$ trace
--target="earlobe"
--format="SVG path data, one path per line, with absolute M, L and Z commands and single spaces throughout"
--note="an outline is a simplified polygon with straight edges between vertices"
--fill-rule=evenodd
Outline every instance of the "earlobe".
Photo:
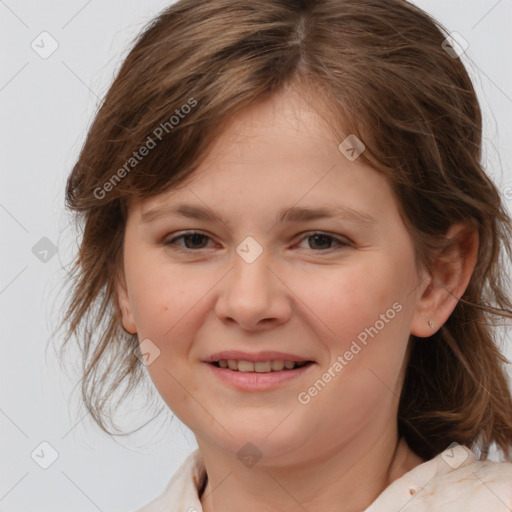
M 132 312 L 124 278 L 121 277 L 117 282 L 116 287 L 116 298 L 121 318 L 122 327 L 127 333 L 132 334 L 136 334 L 137 330 Z
M 445 236 L 447 244 L 445 248 L 440 250 L 432 264 L 432 269 L 428 285 L 424 288 L 416 306 L 416 310 L 411 323 L 411 334 L 418 337 L 428 337 L 433 335 L 447 320 L 455 308 L 460 298 L 464 293 L 469 283 L 477 262 L 479 238 L 477 228 L 469 223 L 459 223 L 452 226 Z

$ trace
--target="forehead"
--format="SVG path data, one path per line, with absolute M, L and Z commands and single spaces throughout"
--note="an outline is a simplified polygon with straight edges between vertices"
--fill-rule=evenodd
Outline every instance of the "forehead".
M 152 198 L 139 201 L 137 205 L 141 219 L 153 210 L 164 207 L 170 203 L 183 202 L 208 210 L 237 216 L 241 206 L 254 214 L 273 209 L 273 215 L 282 216 L 284 208 L 295 206 L 315 208 L 324 206 L 343 207 L 354 210 L 366 210 L 369 216 L 382 216 L 391 205 L 385 203 L 393 200 L 391 189 L 383 177 L 360 159 L 351 162 L 338 148 L 340 141 L 336 136 L 336 128 L 326 113 L 326 107 L 320 101 L 310 102 L 302 90 L 288 89 L 253 104 L 233 116 L 216 139 L 192 176 L 182 184 Z
M 207 158 L 229 158 L 233 153 L 247 150 L 247 146 L 257 139 L 260 144 L 276 145 L 276 135 L 283 139 L 287 139 L 288 144 L 280 147 L 282 153 L 286 153 L 288 147 L 295 150 L 296 144 L 303 144 L 304 139 L 311 139 L 323 143 L 317 146 L 316 151 L 320 152 L 328 145 L 338 146 L 340 137 L 343 132 L 339 127 L 340 122 L 336 120 L 330 111 L 326 99 L 314 95 L 307 89 L 290 86 L 281 91 L 261 100 L 255 102 L 232 116 L 215 142 Z M 308 144 L 302 148 L 307 150 L 312 146 Z

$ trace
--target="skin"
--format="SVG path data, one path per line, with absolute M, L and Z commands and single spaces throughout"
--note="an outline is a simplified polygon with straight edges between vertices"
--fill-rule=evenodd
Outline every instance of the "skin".
M 396 200 L 386 180 L 359 158 L 352 162 L 343 155 L 324 117 L 294 89 L 279 93 L 238 113 L 216 142 L 192 179 L 186 184 L 150 199 L 134 201 L 130 206 L 124 242 L 124 272 L 117 289 L 124 328 L 142 340 L 150 339 L 161 353 L 147 368 L 152 381 L 172 411 L 194 432 L 206 466 L 209 481 L 201 499 L 204 511 L 329 510 L 353 512 L 367 508 L 390 483 L 423 462 L 397 434 L 396 416 L 410 334 L 428 337 L 446 321 L 467 285 L 474 267 L 478 240 L 465 224 L 454 225 L 446 236 L 453 241 L 452 249 L 442 256 L 431 275 L 416 266 L 411 238 L 398 212 Z M 307 357 L 317 363 L 306 373 L 269 391 L 239 391 L 217 378 L 203 360 L 214 352 L 231 349 L 248 351 L 277 350 Z M 403 307 L 306 406 L 296 399 L 329 369 L 366 327 L 372 326 L 397 302 Z M 336 205 L 356 209 L 374 218 L 373 225 L 335 218 L 276 224 L 277 212 L 289 206 L 320 207 Z M 168 213 L 145 223 L 141 217 L 154 209 L 181 203 L 191 204 L 217 212 L 222 221 L 191 220 Z M 248 235 L 255 239 L 264 252 L 250 265 L 235 250 Z M 263 456 L 250 468 L 237 459 L 237 452 L 250 441 Z M 195 240 L 175 239 L 187 229 L 206 235 Z M 333 237 L 316 239 L 313 232 Z

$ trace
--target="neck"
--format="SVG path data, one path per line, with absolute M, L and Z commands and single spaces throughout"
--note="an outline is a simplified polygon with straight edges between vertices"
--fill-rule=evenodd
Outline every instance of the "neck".
M 424 461 L 410 450 L 404 439 L 398 439 L 396 431 L 393 435 L 380 437 L 370 446 L 366 440 L 355 439 L 325 454 L 314 454 L 298 462 L 281 465 L 268 463 L 255 465 L 250 468 L 245 467 L 236 457 L 221 450 L 207 449 L 197 440 L 203 456 L 208 476 L 208 481 L 201 499 L 204 512 L 230 512 L 242 509 L 248 511 L 287 511 L 297 509 L 351 512 L 360 512 L 365 509 L 394 481 Z

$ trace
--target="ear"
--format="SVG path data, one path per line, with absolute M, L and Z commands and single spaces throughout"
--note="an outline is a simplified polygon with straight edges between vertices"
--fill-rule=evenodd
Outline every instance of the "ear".
M 430 277 L 430 282 L 419 297 L 415 312 L 411 322 L 411 334 L 420 337 L 428 337 L 433 335 L 447 320 L 455 308 L 460 298 L 464 293 L 469 283 L 477 262 L 479 240 L 477 228 L 468 222 L 453 224 L 445 236 L 447 244 L 445 248 L 439 251 L 434 260 Z M 433 323 L 434 327 L 429 326 L 429 322 Z
M 118 275 L 116 285 L 116 298 L 121 318 L 121 322 L 124 330 L 130 334 L 136 334 L 137 331 L 131 307 L 126 285 L 125 277 L 123 272 L 119 272 Z

